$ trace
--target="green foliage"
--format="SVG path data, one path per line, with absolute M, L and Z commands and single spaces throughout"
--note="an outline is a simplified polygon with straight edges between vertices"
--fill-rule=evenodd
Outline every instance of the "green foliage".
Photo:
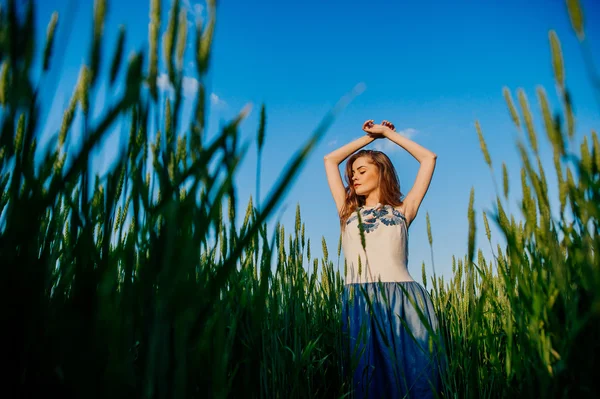
M 469 250 L 464 262 L 458 261 L 458 269 L 447 287 L 431 291 L 439 315 L 448 355 L 448 373 L 445 380 L 445 392 L 447 396 L 480 398 L 489 397 L 596 397 L 600 392 L 600 387 L 593 364 L 600 354 L 600 345 L 597 338 L 600 333 L 600 266 L 597 255 L 599 250 L 600 168 L 595 160 L 599 154 L 596 133 L 592 132 L 592 151 L 586 135 L 579 146 L 575 141 L 572 106 L 566 83 L 564 65 L 557 35 L 552 31 L 549 36 L 554 70 L 563 110 L 551 118 L 549 103 L 542 88 L 536 89 L 547 135 L 551 144 L 557 179 L 555 183 L 548 182 L 541 161 L 531 113 L 524 91 L 518 90 L 519 105 L 523 120 L 519 119 L 508 89 L 503 90 L 509 112 L 519 130 L 524 125 L 536 163 L 530 159 L 530 153 L 521 139 L 517 143 L 522 162 L 520 207 L 523 220 L 517 224 L 514 217 L 505 213 L 501 196 L 497 194 L 497 208 L 493 219 L 507 245 L 504 249 L 499 245 L 492 262 L 487 263 L 480 250 L 477 262 L 473 262 L 475 219 L 472 206 L 473 190 L 469 206 Z M 552 213 L 548 190 L 549 183 L 559 189 L 558 212 Z M 577 35 L 583 38 L 580 9 L 571 12 Z M 477 124 L 477 131 L 486 162 L 493 172 L 481 130 Z M 504 199 L 508 202 L 508 171 L 503 163 Z M 491 234 L 487 216 L 483 213 L 486 235 L 491 245 Z M 568 1 L 572 9 L 578 2 Z M 566 129 L 561 123 L 561 119 L 567 121 Z
M 247 147 L 238 145 L 238 126 L 250 110 L 245 108 L 208 143 L 205 139 L 206 94 L 205 87 L 215 26 L 215 0 L 209 1 L 206 26 L 196 25 L 195 56 L 198 88 L 191 121 L 181 121 L 183 62 L 188 35 L 185 12 L 173 1 L 161 46 L 174 96 L 161 107 L 157 84 L 162 1 L 151 0 L 147 72 L 142 72 L 145 50 L 132 54 L 122 75 L 125 28 L 120 28 L 107 79 L 111 86 L 123 75 L 125 88 L 121 97 L 107 100 L 104 113 L 93 119 L 89 110 L 95 106 L 94 87 L 99 84 L 105 16 L 109 8 L 105 1 L 95 1 L 88 63 L 83 65 L 54 144 L 43 150 L 36 145 L 41 124 L 38 83 L 32 80 L 34 1 L 20 21 L 15 0 L 7 0 L 0 9 L 0 225 L 1 311 L 5 321 L 6 390 L 20 396 L 59 395 L 63 397 L 265 397 L 318 398 L 345 397 L 349 392 L 349 374 L 342 371 L 341 299 L 343 280 L 340 272 L 341 236 L 337 247 L 338 266 L 329 258 L 327 243 L 322 238 L 323 258 L 314 260 L 298 206 L 293 230 L 278 225 L 268 238 L 266 221 L 342 105 L 329 114 L 286 167 L 281 178 L 265 201 L 249 199 L 242 225 L 236 227 L 236 190 L 232 182 Z M 526 133 L 531 152 L 521 138 L 517 144 L 522 163 L 520 221 L 506 213 L 509 189 L 507 166 L 502 162 L 502 195 L 497 195 L 495 213 L 483 213 L 483 224 L 494 258 L 488 261 L 476 244 L 475 190 L 471 191 L 468 211 L 469 237 L 466 257 L 452 259 L 453 276 L 447 283 L 433 272 L 431 293 L 438 314 L 447 361 L 443 397 L 595 397 L 600 393 L 593 363 L 600 355 L 600 268 L 599 263 L 600 146 L 596 132 L 575 144 L 575 121 L 558 38 L 553 31 L 549 35 L 553 66 L 562 108 L 553 115 L 543 87 L 536 90 L 544 128 L 552 151 L 559 201 L 549 201 L 549 182 L 542 166 L 533 116 L 525 92 L 517 89 L 518 113 L 509 88 L 503 90 L 510 116 L 520 133 Z M 109 129 L 120 126 L 129 130 L 129 144 L 105 176 L 91 175 L 90 158 Z M 40 61 L 43 80 L 59 55 L 53 49 L 59 16 L 51 16 Z M 574 30 L 585 47 L 583 13 L 577 1 L 566 0 Z M 258 129 L 258 181 L 267 120 L 263 104 Z M 481 126 L 475 126 L 486 164 L 494 171 Z M 490 224 L 495 223 L 506 245 L 493 246 Z M 84 138 L 80 149 L 75 153 L 68 140 L 75 133 Z M 162 131 L 150 132 L 150 122 L 165 114 Z M 427 212 L 427 237 L 433 253 L 432 223 Z M 421 279 L 428 286 L 424 262 Z
M 214 2 L 209 2 L 207 27 L 196 26 L 198 90 L 195 112 L 188 126 L 178 118 L 182 104 L 182 65 L 187 37 L 187 17 L 175 0 L 162 44 L 169 79 L 176 93 L 162 111 L 158 101 L 158 33 L 160 29 L 160 1 L 152 1 L 149 29 L 149 74 L 143 75 L 143 51 L 132 55 L 125 75 L 120 74 L 126 30 L 121 27 L 106 79 L 112 85 L 123 75 L 126 89 L 96 120 L 88 116 L 95 105 L 93 86 L 102 80 L 99 69 L 107 3 L 97 0 L 94 6 L 89 64 L 83 65 L 60 129 L 56 147 L 46 149 L 41 161 L 35 164 L 40 104 L 32 82 L 30 49 L 34 47 L 30 17 L 20 22 L 14 1 L 9 1 L 0 18 L 1 94 L 0 169 L 0 264 L 2 268 L 2 313 L 10 326 L 6 331 L 10 349 L 6 354 L 8 390 L 25 397 L 42 393 L 71 397 L 337 397 L 348 390 L 340 366 L 339 301 L 343 281 L 328 261 L 322 265 L 327 284 L 304 271 L 305 242 L 299 214 L 287 254 L 284 233 L 276 246 L 267 239 L 266 220 L 341 106 L 328 115 L 289 164 L 259 212 L 250 201 L 242 229 L 236 227 L 236 191 L 232 182 L 246 148 L 238 146 L 238 127 L 249 111 L 247 107 L 210 142 L 205 142 L 205 83 L 215 22 Z M 129 130 L 129 144 L 105 177 L 92 174 L 90 159 L 107 131 L 119 125 Z M 59 17 L 55 12 L 50 22 L 42 59 L 42 80 L 52 68 L 54 35 Z M 150 132 L 149 121 L 164 113 L 164 131 Z M 69 136 L 79 134 L 85 139 L 77 154 L 69 146 Z M 266 115 L 262 109 L 258 140 L 264 139 Z M 273 270 L 271 256 L 279 251 L 284 255 Z M 150 96 L 144 95 L 141 82 L 149 82 Z M 79 113 L 83 124 L 74 124 Z

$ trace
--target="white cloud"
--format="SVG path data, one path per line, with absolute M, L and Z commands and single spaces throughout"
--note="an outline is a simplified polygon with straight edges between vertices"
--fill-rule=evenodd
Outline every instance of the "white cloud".
M 397 151 L 400 147 L 396 144 L 390 140 L 384 139 L 379 139 L 374 142 L 373 147 L 376 150 L 386 153 Z
M 173 87 L 170 82 L 168 75 L 165 73 L 161 73 L 157 78 L 157 85 L 160 91 L 172 91 Z
M 415 129 L 411 128 L 406 128 L 408 129 L 405 129 L 397 132 L 400 134 L 407 137 L 407 138 L 411 139 L 419 132 Z
M 338 142 L 338 140 L 337 139 L 333 139 L 335 140 L 330 140 L 332 141 L 328 142 L 328 146 L 331 147 L 337 144 Z
M 199 87 L 199 81 L 193 77 L 184 76 L 182 81 L 183 97 L 189 100 L 195 100 Z M 161 73 L 157 78 L 157 85 L 160 92 L 165 93 L 171 96 L 174 95 L 174 88 L 170 81 L 168 75 L 165 73 Z M 227 103 L 215 93 L 211 93 L 210 98 L 210 102 L 212 106 L 222 108 L 227 107 Z
M 217 94 L 213 93 L 210 96 L 210 100 L 212 105 L 215 106 L 226 106 L 226 102 L 220 98 Z
M 192 0 L 183 0 L 182 5 L 182 9 L 186 9 L 187 18 L 188 32 L 187 49 L 191 50 L 195 44 L 196 34 L 196 24 L 201 23 L 199 24 L 204 25 L 204 20 L 203 13 L 205 9 L 203 5 L 199 3 L 192 4 Z
M 190 99 L 194 99 L 199 87 L 199 82 L 196 78 L 184 76 L 182 82 L 183 94 L 184 98 Z M 168 74 L 162 72 L 157 78 L 157 86 L 161 92 L 167 92 L 171 95 L 174 94 L 174 88 L 169 79 Z
M 392 141 L 387 139 L 377 139 L 373 144 L 374 149 L 386 153 L 394 152 L 399 150 L 402 148 Z M 409 128 L 396 132 L 410 139 L 414 138 L 418 133 L 417 129 Z
M 196 78 L 190 77 L 183 77 L 183 81 L 182 83 L 183 89 L 183 93 L 185 97 L 194 97 L 196 94 L 198 90 L 199 86 L 199 82 Z
M 186 9 L 187 9 L 188 15 L 191 19 L 192 24 L 195 20 L 202 20 L 202 15 L 204 10 L 204 6 L 199 3 L 194 3 L 193 5 L 191 0 L 183 0 L 182 6 Z

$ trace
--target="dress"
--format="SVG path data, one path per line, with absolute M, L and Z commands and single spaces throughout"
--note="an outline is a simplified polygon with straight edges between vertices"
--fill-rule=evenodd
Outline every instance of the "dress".
M 359 208 L 364 230 L 364 251 L 356 212 L 348 218 L 342 237 L 342 242 L 346 263 L 343 314 L 343 329 L 348 339 L 345 365 L 353 375 L 354 398 L 436 398 L 440 388 L 442 348 L 438 332 L 438 323 L 430 296 L 421 284 L 413 280 L 408 271 L 408 233 L 406 219 L 401 212 L 389 205 L 379 205 Z

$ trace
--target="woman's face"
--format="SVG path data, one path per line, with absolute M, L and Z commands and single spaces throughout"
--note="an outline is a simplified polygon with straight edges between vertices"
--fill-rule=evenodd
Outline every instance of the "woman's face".
M 352 163 L 352 181 L 356 194 L 360 196 L 368 196 L 370 192 L 376 190 L 379 186 L 379 172 L 377 166 L 369 161 L 371 160 L 366 157 L 359 157 Z

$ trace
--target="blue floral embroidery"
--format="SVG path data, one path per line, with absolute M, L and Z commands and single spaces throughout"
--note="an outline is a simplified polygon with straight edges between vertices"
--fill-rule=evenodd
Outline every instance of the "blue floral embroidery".
M 377 229 L 380 224 L 380 222 L 387 226 L 399 225 L 405 218 L 400 212 L 389 205 L 385 205 L 384 207 L 378 208 L 370 208 L 368 209 L 360 208 L 362 222 L 365 233 L 369 233 Z M 359 219 L 355 212 L 347 221 L 347 225 L 353 221 Z

